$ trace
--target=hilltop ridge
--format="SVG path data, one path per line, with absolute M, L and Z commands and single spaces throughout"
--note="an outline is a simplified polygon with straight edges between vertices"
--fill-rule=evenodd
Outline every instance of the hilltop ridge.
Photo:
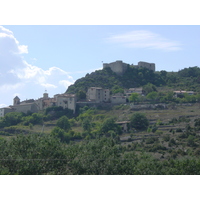
M 193 90 L 197 92 L 200 91 L 199 87 L 200 79 L 200 68 L 196 66 L 192 67 L 185 68 L 176 72 L 168 72 L 164 70 L 160 71 L 155 71 L 150 68 L 146 67 L 136 67 L 133 65 L 123 65 L 126 63 L 122 63 L 122 66 L 125 66 L 126 70 L 120 70 L 124 73 L 118 73 L 114 72 L 112 67 L 108 67 L 108 64 L 105 64 L 103 70 L 97 70 L 94 72 L 86 74 L 85 77 L 79 78 L 81 79 L 76 80 L 74 84 L 70 85 L 66 91 L 66 93 L 77 93 L 80 91 L 88 92 L 87 91 L 89 87 L 100 87 L 110 89 L 117 86 L 121 88 L 127 88 L 142 87 L 147 84 L 150 83 L 158 87 L 166 86 L 178 90 Z M 147 64 L 153 64 L 152 62 Z

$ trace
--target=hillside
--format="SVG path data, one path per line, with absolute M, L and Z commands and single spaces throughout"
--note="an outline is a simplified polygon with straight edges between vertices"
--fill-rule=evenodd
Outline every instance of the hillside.
M 200 71 L 199 67 L 192 67 L 186 68 L 177 72 L 168 72 L 166 71 L 154 72 L 151 70 L 144 68 L 137 69 L 129 66 L 126 72 L 121 76 L 116 74 L 109 68 L 107 68 L 93 72 L 90 74 L 86 74 L 86 76 L 77 80 L 76 82 L 67 89 L 66 93 L 77 93 L 80 91 L 86 92 L 89 87 L 99 87 L 111 89 L 117 85 L 118 87 L 122 88 L 126 88 L 141 87 L 149 83 L 159 87 L 165 86 L 170 87 L 176 90 L 192 90 L 198 92 L 200 92 L 199 86 L 200 82 Z
M 132 68 L 133 67 L 128 67 L 127 71 L 123 74 L 123 76 L 118 75 L 111 70 L 110 68 L 107 68 L 93 72 L 90 74 L 86 74 L 86 76 L 77 80 L 73 85 L 69 86 L 69 87 L 66 92 L 69 93 L 76 93 L 80 90 L 84 91 L 86 92 L 89 87 L 99 87 L 111 89 L 116 85 L 122 88 L 124 88 L 139 87 L 148 84 L 146 83 L 151 83 L 157 86 L 164 85 L 165 85 L 165 81 L 164 81 L 162 76 L 150 70 L 144 68 L 140 69 Z
M 200 75 L 200 69 L 197 67 L 192 67 L 181 70 L 178 72 L 154 72 L 147 69 L 137 69 L 129 67 L 124 76 L 119 76 L 112 72 L 109 68 L 96 71 L 76 81 L 74 85 L 70 86 L 67 92 L 71 93 L 86 92 L 88 87 L 94 86 L 113 89 L 117 87 L 121 88 L 140 87 L 148 83 L 154 84 L 158 92 L 152 92 L 145 96 L 146 103 L 155 104 L 154 98 L 148 100 L 150 94 L 157 94 L 157 101 L 168 105 L 165 107 L 159 106 L 155 108 L 149 109 L 143 107 L 135 109 L 128 104 L 115 105 L 109 108 L 84 106 L 79 108 L 75 114 L 67 108 L 57 107 L 50 107 L 39 113 L 7 113 L 6 116 L 0 119 L 0 174 L 65 174 L 69 175 L 76 174 L 93 174 L 110 175 L 114 174 L 149 175 L 189 174 L 194 175 L 200 174 L 200 120 L 199 116 L 200 102 L 196 101 L 199 94 L 180 98 L 170 97 L 170 93 L 162 94 L 163 89 L 179 89 L 199 91 Z M 127 130 L 123 127 L 127 123 Z M 190 99 L 189 97 L 194 97 L 194 101 Z

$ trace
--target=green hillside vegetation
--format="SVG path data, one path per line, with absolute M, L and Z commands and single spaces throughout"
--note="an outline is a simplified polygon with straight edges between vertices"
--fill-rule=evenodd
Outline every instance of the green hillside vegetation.
M 45 112 L 41 113 L 24 116 L 20 113 L 6 116 L 1 121 L 9 122 L 9 118 L 11 119 L 10 123 L 1 128 L 0 149 L 1 153 L 0 166 L 0 173 L 3 174 L 199 174 L 200 154 L 200 128 L 199 105 L 196 103 L 190 106 L 176 106 L 165 110 L 161 109 L 135 111 L 130 109 L 128 105 L 120 105 L 108 110 L 85 107 L 80 109 L 79 115 L 69 118 L 65 114 L 55 120 L 47 120 Z M 114 121 L 130 120 L 131 124 L 127 133 L 123 133 L 121 128 Z M 23 117 L 38 119 L 33 125 L 24 125 Z
M 109 68 L 107 68 L 93 72 L 90 74 L 86 74 L 86 76 L 82 78 L 77 80 L 73 85 L 69 86 L 67 93 L 74 93 L 79 94 L 78 92 L 82 91 L 83 92 L 87 92 L 88 87 L 99 87 L 111 89 L 112 91 L 116 90 L 116 85 L 119 89 L 139 87 L 142 87 L 150 83 L 158 87 L 163 87 L 163 86 L 177 90 L 192 90 L 200 93 L 200 90 L 198 86 L 200 82 L 200 69 L 197 67 L 192 67 L 186 68 L 177 72 L 165 72 L 167 71 L 154 72 L 151 70 L 144 68 L 139 69 L 129 66 L 126 72 L 121 76 L 116 74 Z
M 124 88 L 139 87 L 143 87 L 146 96 L 134 95 L 130 96 L 129 101 L 133 104 L 144 104 L 166 103 L 167 109 L 161 106 L 153 109 L 141 109 L 137 110 L 131 109 L 129 103 L 122 105 L 117 105 L 109 108 L 91 107 L 86 106 L 82 108 L 78 108 L 75 115 L 71 110 L 60 107 L 50 107 L 39 113 L 7 113 L 6 116 L 0 119 L 0 174 L 133 174 L 137 175 L 156 174 L 200 174 L 200 121 L 199 114 L 200 104 L 199 83 L 200 71 L 198 67 L 193 67 L 181 70 L 178 72 L 167 72 L 163 71 L 155 73 L 146 69 L 135 69 L 130 66 L 127 72 L 122 76 L 118 76 L 109 69 L 99 70 L 79 80 L 69 88 L 67 92 L 77 92 L 84 99 L 88 87 L 100 87 L 112 89 L 112 93 L 116 93 L 120 91 Z M 197 93 L 193 95 L 184 94 L 181 97 L 175 98 L 172 91 L 179 90 L 192 90 Z M 130 121 L 127 132 L 124 132 L 120 125 L 115 122 Z M 138 73 L 139 79 L 134 73 Z

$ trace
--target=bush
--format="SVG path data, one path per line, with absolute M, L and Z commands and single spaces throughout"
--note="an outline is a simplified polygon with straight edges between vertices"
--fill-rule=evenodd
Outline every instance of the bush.
M 70 123 L 67 117 L 65 116 L 63 116 L 59 119 L 58 120 L 56 124 L 56 126 L 66 131 L 68 131 L 72 128 L 71 127 Z
M 105 120 L 102 124 L 100 130 L 101 128 L 100 132 L 104 134 L 106 134 L 110 131 L 112 130 L 113 131 L 117 134 L 122 134 L 122 130 L 120 126 L 116 124 L 114 119 L 113 118 L 109 118 Z
M 148 127 L 149 126 L 149 122 L 146 116 L 142 113 L 137 113 L 133 114 L 130 120 L 131 122 L 131 126 L 137 130 L 146 130 Z
M 168 135 L 164 135 L 163 138 L 164 141 L 167 142 L 170 140 L 170 136 Z
M 153 137 L 148 138 L 146 140 L 146 144 L 152 144 L 157 141 L 158 141 L 158 139 Z
M 181 128 L 177 128 L 176 131 L 177 132 L 182 132 L 182 129 Z

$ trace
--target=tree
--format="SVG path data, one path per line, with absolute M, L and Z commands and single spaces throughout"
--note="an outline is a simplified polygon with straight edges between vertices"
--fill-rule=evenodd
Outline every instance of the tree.
M 90 118 L 85 118 L 84 120 L 83 118 L 82 126 L 84 130 L 85 131 L 86 131 L 90 132 L 91 130 L 91 120 L 88 119 Z
M 149 93 L 148 94 L 146 97 L 148 99 L 152 100 L 154 102 L 158 97 L 158 93 L 154 91 L 153 91 Z
M 148 83 L 148 84 L 143 86 L 143 90 L 146 95 L 151 92 L 155 91 L 156 93 L 157 90 L 155 86 L 156 85 L 154 85 L 150 83 Z
M 115 122 L 113 118 L 109 118 L 107 119 L 106 119 L 103 123 L 101 127 L 101 132 L 105 134 L 112 130 L 113 131 L 117 134 L 121 134 L 122 132 L 121 127 L 115 123 Z
M 142 113 L 136 113 L 132 115 L 130 120 L 131 122 L 131 126 L 137 130 L 146 130 L 148 128 L 149 124 L 149 122 L 146 116 Z
M 130 97 L 129 96 L 129 101 L 132 102 L 138 102 L 139 100 L 139 94 L 137 93 L 132 93 Z
M 82 90 L 79 90 L 77 94 L 77 99 L 79 100 L 86 99 L 86 92 Z
M 57 138 L 59 138 L 61 142 L 64 142 L 65 140 L 65 136 L 66 132 L 62 129 L 60 127 L 56 127 L 51 131 L 51 135 Z
M 71 127 L 70 123 L 67 117 L 65 116 L 63 116 L 59 119 L 58 120 L 56 124 L 58 127 L 66 131 L 68 131 L 72 128 Z
M 16 125 L 22 121 L 22 117 L 25 115 L 23 113 L 15 112 L 9 112 L 11 113 L 7 113 L 3 119 L 2 119 L 4 126 L 11 126 Z

